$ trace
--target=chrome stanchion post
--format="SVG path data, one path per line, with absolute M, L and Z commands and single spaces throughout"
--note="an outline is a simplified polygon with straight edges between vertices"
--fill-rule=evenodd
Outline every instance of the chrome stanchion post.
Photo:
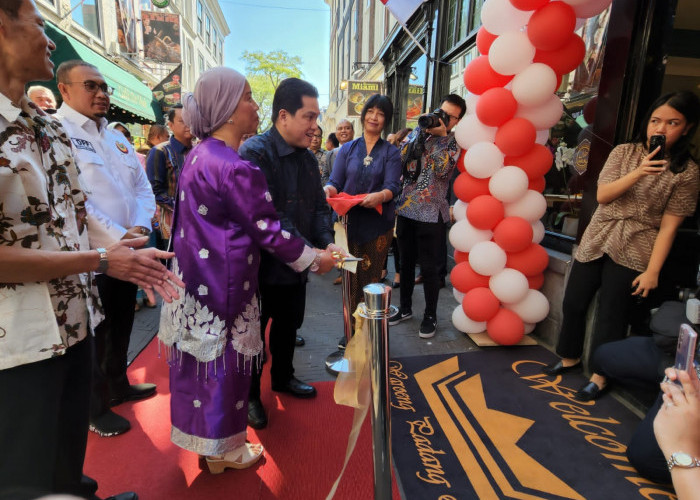
M 368 329 L 371 346 L 370 376 L 371 384 L 373 450 L 374 460 L 374 500 L 390 500 L 392 496 L 391 469 L 391 430 L 390 423 L 389 358 L 388 319 L 396 310 L 396 306 L 391 306 L 391 287 L 376 283 L 368 285 L 363 288 L 365 302 L 360 307 L 360 313 L 368 322 Z

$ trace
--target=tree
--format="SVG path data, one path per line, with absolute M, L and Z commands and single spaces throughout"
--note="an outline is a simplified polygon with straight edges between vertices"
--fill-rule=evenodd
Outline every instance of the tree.
M 290 77 L 301 78 L 302 74 L 301 68 L 302 60 L 299 56 L 291 56 L 284 50 L 265 52 L 259 51 L 251 52 L 245 51 L 241 58 L 246 64 L 246 76 L 253 92 L 253 96 L 260 107 L 260 130 L 265 131 L 271 127 L 271 110 L 274 93 L 281 81 Z

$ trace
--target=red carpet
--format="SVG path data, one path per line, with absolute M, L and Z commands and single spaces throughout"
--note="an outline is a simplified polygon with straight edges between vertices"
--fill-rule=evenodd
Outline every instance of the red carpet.
M 105 497 L 124 491 L 137 491 L 141 500 L 216 499 L 240 498 L 248 500 L 265 499 L 311 500 L 325 499 L 342 466 L 353 413 L 352 408 L 336 405 L 333 399 L 333 384 L 329 382 L 314 383 L 319 392 L 316 399 L 302 400 L 270 391 L 269 371 L 265 370 L 262 382 L 263 402 L 268 412 L 269 426 L 260 432 L 249 428 L 249 440 L 263 443 L 266 456 L 255 466 L 246 470 L 229 470 L 218 476 L 199 470 L 196 455 L 171 444 L 170 432 L 168 367 L 164 355 L 159 358 L 157 341 L 155 339 L 129 367 L 131 383 L 154 382 L 158 387 L 158 394 L 148 400 L 120 405 L 114 410 L 130 420 L 133 429 L 120 436 L 103 439 L 90 432 L 84 472 L 99 482 L 98 496 Z M 368 417 L 335 498 L 353 500 L 373 498 L 373 464 L 370 427 Z M 395 481 L 393 499 L 400 498 Z

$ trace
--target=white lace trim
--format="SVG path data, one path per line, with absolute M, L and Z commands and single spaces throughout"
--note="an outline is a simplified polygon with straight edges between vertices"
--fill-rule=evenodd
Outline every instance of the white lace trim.
M 226 322 L 212 312 L 195 297 L 188 293 L 181 293 L 180 298 L 170 303 L 165 303 L 161 309 L 161 317 L 158 338 L 170 348 L 177 344 L 176 348 L 193 356 L 200 362 L 210 362 L 220 357 L 229 338 L 235 351 L 243 355 L 246 362 L 261 353 L 263 347 L 260 331 L 258 301 L 254 293 L 244 311 L 234 319 L 230 334 L 226 327 Z M 179 269 L 177 258 L 173 258 L 173 272 L 182 280 L 182 274 Z M 205 287 L 201 285 L 199 290 L 200 294 Z
M 201 437 L 188 434 L 173 426 L 171 432 L 171 441 L 178 446 L 185 449 L 205 456 L 222 455 L 239 447 L 244 445 L 246 440 L 246 430 L 228 437 L 219 439 L 214 439 Z
M 287 265 L 296 272 L 300 272 L 304 270 L 310 266 L 313 262 L 316 256 L 316 251 L 312 248 L 306 245 L 300 257 Z

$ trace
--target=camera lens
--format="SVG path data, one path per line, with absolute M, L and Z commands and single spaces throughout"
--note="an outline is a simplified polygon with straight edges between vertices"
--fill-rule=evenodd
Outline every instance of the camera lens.
M 433 128 L 440 126 L 440 121 L 437 115 L 432 113 L 418 117 L 418 125 L 423 129 Z

